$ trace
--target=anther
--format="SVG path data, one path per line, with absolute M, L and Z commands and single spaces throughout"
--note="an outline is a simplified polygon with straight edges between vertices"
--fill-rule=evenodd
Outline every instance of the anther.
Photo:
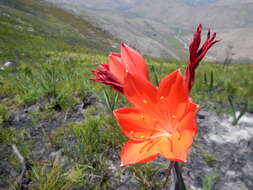
M 143 102 L 145 104 L 147 104 L 147 100 L 144 99 Z

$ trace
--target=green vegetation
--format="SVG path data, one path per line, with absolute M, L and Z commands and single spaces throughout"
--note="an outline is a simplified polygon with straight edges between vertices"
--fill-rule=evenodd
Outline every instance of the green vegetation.
M 205 161 L 209 166 L 210 167 L 214 167 L 216 161 L 218 161 L 218 159 L 215 154 L 211 153 L 207 151 L 204 151 L 203 149 L 202 155 L 203 153 L 203 157 Z
M 218 176 L 218 175 L 214 173 L 211 173 L 209 174 L 204 178 L 203 183 L 203 190 L 212 190 L 213 184 L 214 186 L 215 181 Z
M 9 114 L 6 106 L 5 105 L 1 105 L 0 103 L 0 125 L 4 122 L 8 120 L 9 116 Z
M 0 5 L 0 62 L 7 61 L 31 63 L 37 62 L 41 63 L 47 60 L 49 55 L 54 56 L 55 53 L 60 52 L 70 51 L 73 53 L 77 52 L 85 54 L 87 52 L 91 52 L 95 53 L 100 50 L 101 51 L 106 52 L 110 51 L 113 44 L 118 41 L 112 39 L 108 34 L 80 18 L 71 14 L 56 8 L 52 8 L 46 4 L 39 1 L 29 0 L 11 0 L 9 1 L 3 1 Z
M 83 174 L 83 168 L 79 166 L 78 165 L 74 166 L 67 171 L 65 171 L 61 164 L 56 159 L 52 164 L 51 168 L 49 164 L 36 164 L 32 169 L 30 172 L 31 179 L 34 183 L 31 186 L 32 189 L 37 190 L 50 190 L 48 189 L 57 190 L 68 190 L 74 186 L 76 184 L 82 180 Z
M 138 164 L 130 167 L 130 169 L 133 173 L 135 177 L 139 184 L 138 190 L 139 189 L 143 190 L 154 189 L 158 189 L 162 188 L 167 182 L 165 177 L 162 181 L 160 180 L 158 176 L 159 174 L 159 170 L 166 169 L 160 166 L 154 166 L 153 164 L 149 163 L 148 163 L 144 165 L 142 164 Z
M 18 104 L 22 104 L 31 103 L 36 101 L 44 97 L 51 98 L 55 99 L 55 104 L 59 104 L 63 108 L 67 107 L 69 103 L 73 104 L 76 100 L 72 93 L 76 93 L 78 97 L 79 96 L 86 92 L 88 80 L 85 75 L 85 72 L 80 65 L 80 62 L 74 62 L 67 61 L 63 59 L 55 60 L 55 58 L 51 58 L 48 62 L 41 64 L 34 63 L 32 66 L 23 64 L 19 66 L 15 69 L 11 71 L 4 71 L 1 73 L 3 84 L 3 90 L 0 95 L 8 94 L 13 95 L 15 100 Z M 63 57 L 65 55 L 58 55 Z
M 102 153 L 107 152 L 113 147 L 118 148 L 125 140 L 117 128 L 116 121 L 114 125 L 107 125 L 106 121 L 110 121 L 112 120 L 111 116 L 110 118 L 105 118 L 110 116 L 103 116 L 98 118 L 90 117 L 92 118 L 87 118 L 85 122 L 81 123 L 76 123 L 70 124 L 69 128 L 71 133 L 76 137 L 77 141 L 77 150 L 76 152 L 78 153 L 75 157 L 76 160 L 81 162 L 82 163 L 89 163 L 93 162 L 91 161 L 94 157 L 94 155 L 99 154 L 104 154 Z M 112 124 L 111 122 L 109 123 Z
M 0 142 L 6 144 L 10 144 L 14 142 L 16 137 L 16 133 L 14 129 L 4 128 L 1 126 L 0 127 Z
M 109 168 L 108 157 L 115 156 L 114 151 L 119 153 L 122 143 L 126 140 L 120 132 L 116 122 L 111 115 L 103 115 L 96 117 L 86 115 L 89 117 L 83 122 L 69 123 L 69 127 L 63 126 L 58 128 L 50 137 L 51 141 L 59 146 L 63 146 L 64 154 L 68 156 L 74 163 L 78 163 L 83 169 L 81 173 L 83 177 L 75 186 L 85 187 L 89 189 L 100 189 L 102 186 L 104 189 L 108 188 L 111 182 L 115 176 Z M 76 143 L 74 145 L 65 143 L 67 139 L 76 139 Z

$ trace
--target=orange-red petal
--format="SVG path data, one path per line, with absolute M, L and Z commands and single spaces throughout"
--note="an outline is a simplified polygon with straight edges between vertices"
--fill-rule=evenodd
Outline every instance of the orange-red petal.
M 183 117 L 181 121 L 178 122 L 177 129 L 180 133 L 186 130 L 192 131 L 196 136 L 197 130 L 197 125 L 196 116 L 196 112 L 191 112 L 193 111 L 189 112 Z
M 169 138 L 165 138 L 165 137 L 161 139 L 158 147 L 159 154 L 169 160 L 174 161 L 186 162 L 188 153 L 188 150 L 192 144 L 194 135 L 194 133 L 190 131 L 184 131 L 180 134 L 178 133 L 173 135 Z
M 136 142 L 134 141 L 129 141 L 123 146 L 122 151 L 120 155 L 121 159 L 121 168 L 130 164 L 143 163 L 151 161 L 157 157 L 158 155 L 157 146 L 159 142 L 159 139 L 157 140 L 158 139 L 151 141 Z
M 149 81 L 142 78 L 136 75 L 130 74 L 132 73 L 127 73 L 126 77 L 125 78 L 124 89 L 124 93 L 127 98 L 133 105 L 146 111 L 151 111 L 149 110 L 154 109 L 154 104 L 158 103 L 157 102 L 157 88 L 151 83 Z
M 114 111 L 114 114 L 120 125 L 123 133 L 130 139 L 136 141 L 142 141 L 145 139 L 147 139 L 155 133 L 157 132 L 157 130 L 153 128 L 154 124 L 154 118 L 142 111 L 136 108 L 132 108 L 131 107 L 127 108 L 122 108 Z
M 91 78 L 90 80 L 91 80 L 103 83 L 109 86 L 115 90 L 121 93 L 123 93 L 123 87 L 122 83 L 120 83 L 116 77 L 109 71 L 109 65 L 107 64 L 100 64 L 100 65 L 97 69 L 93 70 L 92 71 L 92 72 L 95 76 L 95 78 Z
M 193 139 L 195 135 L 196 134 L 192 131 L 191 131 L 186 130 L 181 133 L 180 134 L 180 138 L 178 139 L 173 140 L 173 151 L 174 159 L 181 160 L 184 162 L 188 161 L 187 160 L 188 151 L 191 146 L 193 142 Z
M 169 112 L 170 115 L 174 115 L 178 118 L 180 118 L 184 113 L 186 108 L 189 101 L 189 94 L 182 75 L 180 71 L 178 70 L 177 70 L 161 80 L 158 91 L 159 105 L 161 112 L 166 114 Z
M 141 55 L 136 51 L 125 44 L 122 44 L 120 48 L 121 50 L 121 54 L 122 60 L 126 67 L 129 71 L 129 72 L 137 75 L 142 77 L 143 78 L 148 80 L 148 70 L 147 65 L 145 61 Z
M 170 159 L 174 157 L 173 154 L 172 150 L 174 148 L 172 147 L 173 145 L 172 140 L 171 142 L 170 138 L 164 137 L 165 138 L 161 138 L 159 143 L 158 150 L 159 154 L 167 159 L 172 160 Z
M 119 82 L 123 84 L 124 82 L 125 73 L 126 69 L 122 62 L 120 55 L 121 54 L 111 53 L 113 54 L 109 55 L 109 69 L 112 74 L 117 78 Z

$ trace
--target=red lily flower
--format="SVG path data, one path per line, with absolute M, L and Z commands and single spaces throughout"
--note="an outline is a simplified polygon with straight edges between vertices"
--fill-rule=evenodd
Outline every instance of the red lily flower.
M 193 139 L 197 132 L 196 119 L 196 113 L 198 109 L 198 105 L 192 102 L 189 96 L 189 92 L 180 71 L 175 71 L 163 79 L 162 80 L 158 88 L 146 80 L 130 73 L 126 75 L 124 87 L 124 93 L 127 98 L 135 107 L 122 108 L 114 111 L 114 114 L 120 125 L 123 133 L 129 138 L 129 141 L 123 146 L 121 154 L 121 167 L 131 164 L 148 162 L 154 159 L 159 155 L 161 155 L 169 160 L 186 162 L 188 149 L 192 145 Z
M 210 30 L 208 30 L 207 37 L 206 41 L 205 42 L 200 49 L 199 49 L 201 41 L 201 37 L 202 25 L 200 24 L 197 28 L 196 32 L 194 34 L 193 40 L 189 47 L 190 58 L 185 72 L 185 81 L 189 90 L 191 90 L 192 87 L 195 79 L 195 71 L 198 66 L 200 61 L 203 59 L 207 52 L 215 43 L 219 42 L 219 40 L 216 40 L 216 33 L 211 34 Z
M 113 53 L 108 57 L 109 61 L 109 64 L 101 64 L 99 68 L 92 71 L 92 73 L 97 77 L 90 79 L 99 82 L 101 82 L 109 86 L 115 90 L 121 93 L 123 93 L 123 89 L 124 79 L 126 71 L 133 74 L 145 79 L 148 80 L 148 70 L 147 65 L 145 61 L 139 53 L 125 44 L 121 44 L 120 48 L 121 52 L 119 53 Z

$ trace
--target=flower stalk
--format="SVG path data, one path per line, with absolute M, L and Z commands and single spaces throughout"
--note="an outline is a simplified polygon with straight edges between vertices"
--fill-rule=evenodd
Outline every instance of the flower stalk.
M 186 188 L 182 175 L 180 167 L 178 162 L 175 162 L 174 166 L 174 170 L 176 175 L 175 184 L 175 190 L 186 190 Z

